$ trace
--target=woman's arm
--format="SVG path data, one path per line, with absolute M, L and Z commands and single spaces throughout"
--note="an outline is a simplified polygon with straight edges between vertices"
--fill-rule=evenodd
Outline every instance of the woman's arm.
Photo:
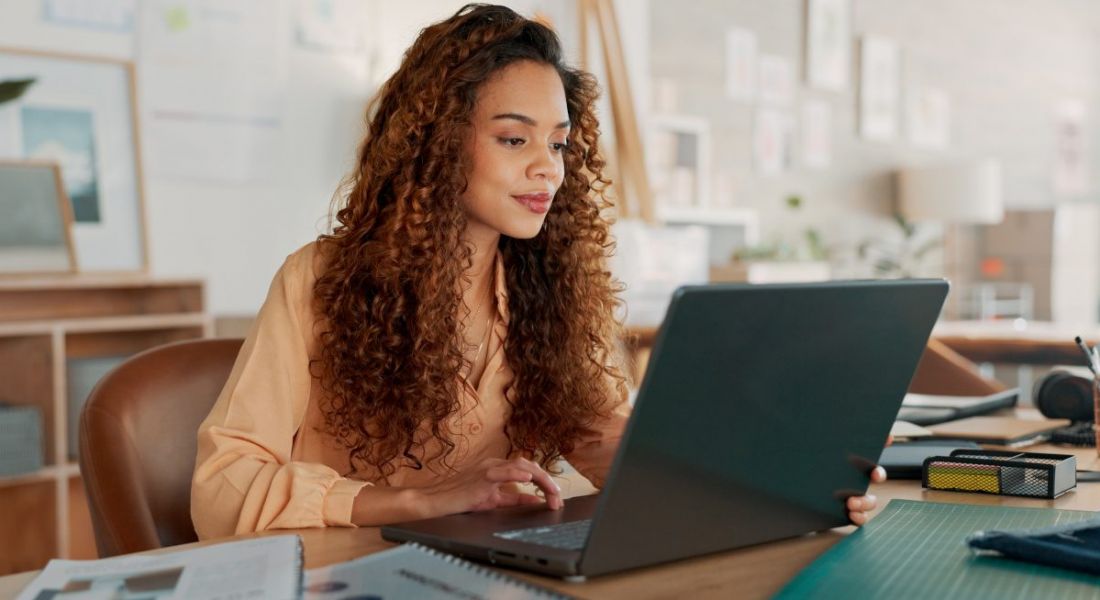
M 292 444 L 308 405 L 311 384 L 307 339 L 311 333 L 312 260 L 315 252 L 309 247 L 290 256 L 275 276 L 264 304 L 216 404 L 198 431 L 198 449 L 191 496 L 192 518 L 200 539 L 268 529 L 352 525 L 351 516 L 354 500 L 366 483 L 345 478 L 326 465 L 291 461 Z

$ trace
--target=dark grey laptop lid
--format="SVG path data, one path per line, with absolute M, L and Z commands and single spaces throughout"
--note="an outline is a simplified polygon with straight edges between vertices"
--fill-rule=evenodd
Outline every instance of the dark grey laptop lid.
M 680 288 L 674 297 L 658 337 L 636 405 L 596 513 L 581 564 L 581 573 L 594 575 L 798 535 L 847 524 L 844 498 L 866 492 L 870 469 L 881 450 L 949 288 L 942 279 L 778 285 L 723 285 Z

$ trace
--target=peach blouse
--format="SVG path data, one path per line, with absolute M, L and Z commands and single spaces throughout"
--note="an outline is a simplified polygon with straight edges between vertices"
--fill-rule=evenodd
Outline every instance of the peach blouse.
M 192 519 L 200 539 L 270 529 L 351 525 L 353 499 L 365 485 L 385 485 L 417 487 L 431 484 L 447 474 L 430 464 L 419 470 L 400 465 L 387 482 L 373 481 L 351 469 L 346 447 L 324 432 L 324 418 L 319 406 L 320 384 L 309 372 L 309 363 L 318 353 L 311 294 L 320 264 L 316 243 L 310 243 L 289 256 L 275 276 L 266 299 L 212 411 L 199 428 L 197 456 L 191 491 Z M 498 255 L 495 274 L 496 313 L 490 333 L 487 365 L 476 390 L 463 382 L 461 408 L 448 424 L 457 445 L 451 458 L 457 471 L 488 458 L 506 458 L 510 445 L 503 432 L 509 409 L 502 391 L 514 375 L 504 360 L 503 343 L 508 321 L 507 298 L 502 261 Z M 610 417 L 599 422 L 566 459 L 596 486 L 602 486 L 630 410 L 625 398 L 619 400 Z

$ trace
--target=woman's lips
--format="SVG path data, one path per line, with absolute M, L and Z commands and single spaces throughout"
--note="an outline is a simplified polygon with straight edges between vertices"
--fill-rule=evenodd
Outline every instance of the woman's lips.
M 515 195 L 512 196 L 515 200 L 532 212 L 538 214 L 545 214 L 549 210 L 552 200 L 552 196 L 548 193 L 539 193 Z

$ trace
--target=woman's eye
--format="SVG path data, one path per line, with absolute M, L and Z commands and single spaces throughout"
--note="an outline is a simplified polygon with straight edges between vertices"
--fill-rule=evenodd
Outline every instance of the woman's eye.
M 502 144 L 515 147 L 522 146 L 525 142 L 524 138 L 508 137 L 500 137 L 499 140 Z
M 552 143 L 551 148 L 555 151 L 560 153 L 565 151 L 568 146 L 567 141 L 562 143 Z

